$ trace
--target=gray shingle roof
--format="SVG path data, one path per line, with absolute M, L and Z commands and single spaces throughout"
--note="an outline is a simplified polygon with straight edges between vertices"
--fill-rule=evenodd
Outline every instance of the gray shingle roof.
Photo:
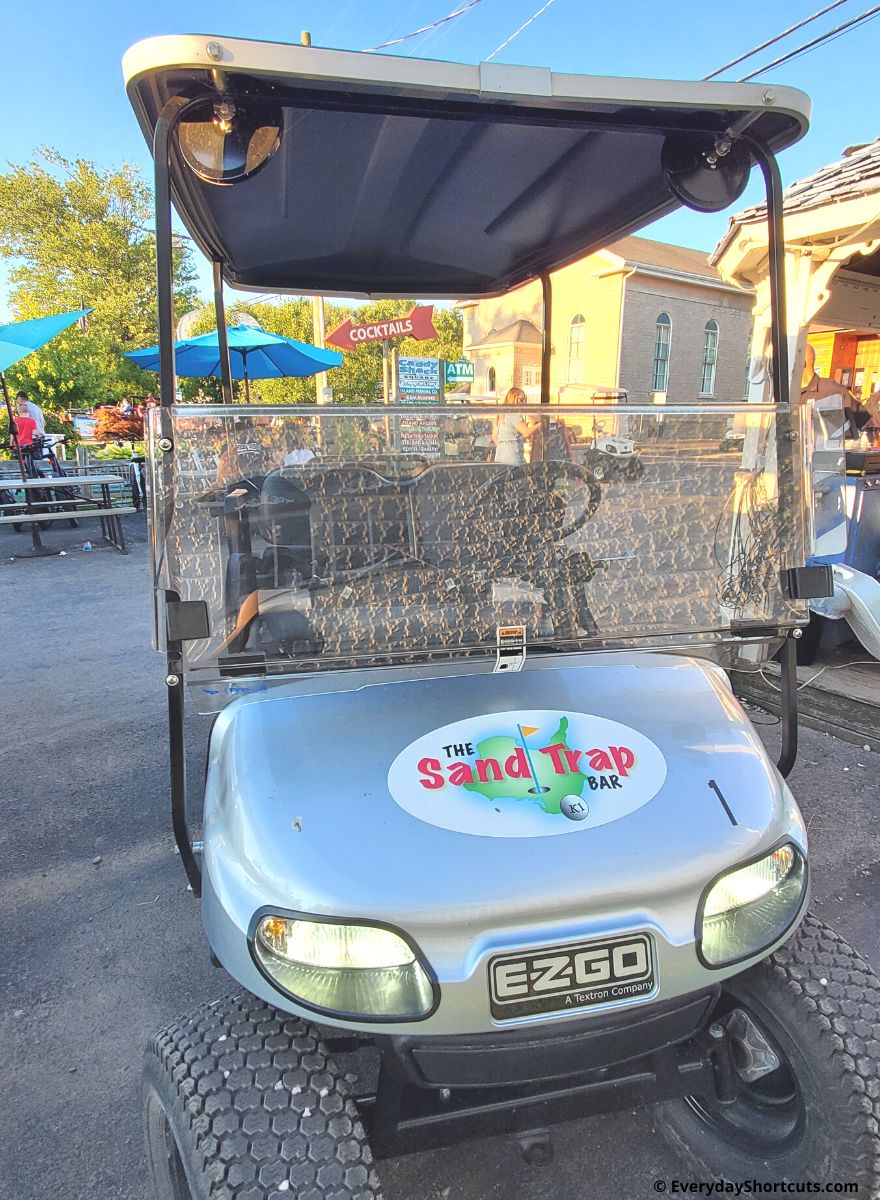
M 533 323 L 526 319 L 519 319 L 497 330 L 492 330 L 484 337 L 477 342 L 471 344 L 468 349 L 473 349 L 503 343 L 542 343 L 542 334 Z
M 634 264 L 661 268 L 714 279 L 720 279 L 719 273 L 709 262 L 709 257 L 706 251 L 660 242 L 637 236 L 627 236 L 609 245 L 606 249 Z
M 839 203 L 880 191 L 880 137 L 873 142 L 848 149 L 842 158 L 791 184 L 783 193 L 783 207 L 786 214 L 803 211 L 829 204 Z M 766 212 L 766 204 L 760 204 L 743 210 L 730 218 L 728 229 L 711 256 L 715 261 L 727 244 L 733 230 L 739 226 L 763 218 Z

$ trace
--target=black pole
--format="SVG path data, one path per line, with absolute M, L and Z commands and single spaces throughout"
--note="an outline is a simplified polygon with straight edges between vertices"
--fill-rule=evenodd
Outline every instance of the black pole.
M 744 139 L 762 171 L 766 189 L 768 229 L 768 271 L 770 288 L 771 316 L 772 377 L 774 397 L 777 404 L 788 404 L 790 400 L 790 378 L 787 333 L 787 312 L 785 278 L 783 218 L 783 192 L 780 173 L 775 157 L 756 140 L 746 136 Z
M 215 312 L 217 327 L 220 364 L 223 397 L 225 404 L 231 404 L 235 401 L 233 392 L 224 299 L 223 291 L 222 262 L 214 259 L 213 270 Z
M 175 367 L 172 221 L 170 182 L 170 150 L 171 136 L 186 101 L 176 96 L 166 104 L 159 116 L 154 130 L 153 147 L 155 182 L 155 211 L 158 323 L 160 355 L 160 404 L 163 409 L 170 407 L 175 401 Z
M 541 404 L 549 404 L 550 370 L 550 364 L 552 348 L 552 283 L 549 273 L 542 273 L 540 277 L 542 290 L 543 312 L 543 322 L 541 364 L 541 383 L 540 400 Z
M 155 219 L 160 362 L 160 452 L 164 495 L 172 500 L 166 503 L 163 519 L 166 528 L 156 531 L 161 538 L 173 516 L 174 474 L 174 430 L 170 409 L 175 400 L 175 370 L 172 224 L 170 178 L 170 156 L 171 136 L 187 101 L 176 96 L 165 105 L 156 123 L 153 141 L 155 184 Z M 170 780 L 172 825 L 180 856 L 195 895 L 200 894 L 200 870 L 194 855 L 186 818 L 185 723 L 183 656 L 181 643 L 168 636 L 168 604 L 179 599 L 177 593 L 166 589 L 164 594 L 166 629 L 166 657 L 170 754 Z
M 247 368 L 247 351 L 245 350 L 242 355 L 243 359 L 243 375 L 245 386 L 245 403 L 250 405 L 250 393 L 249 380 Z
M 3 396 L 8 417 L 10 438 L 16 453 L 16 457 L 19 464 L 21 476 L 23 481 L 28 478 L 25 464 L 19 441 L 5 376 L 0 371 L 0 383 L 2 387 Z
M 781 749 L 777 764 L 777 768 L 783 777 L 787 777 L 795 764 L 798 746 L 797 679 L 796 642 L 790 634 L 785 639 L 780 653 L 781 683 Z
M 780 173 L 775 157 L 756 140 L 746 136 L 745 141 L 761 169 L 765 184 L 768 227 L 768 272 L 770 289 L 771 319 L 772 385 L 775 403 L 788 409 L 790 403 L 791 385 L 788 353 L 783 220 L 783 192 Z M 795 640 L 786 635 L 781 654 L 781 749 L 776 767 L 784 777 L 789 774 L 796 760 L 798 744 L 798 706 Z M 799 494 L 794 474 L 792 444 L 800 434 L 789 410 L 776 415 L 777 445 L 777 484 L 780 501 L 786 493 L 798 504 Z
M 30 490 L 24 486 L 23 491 L 26 508 L 30 519 L 24 522 L 29 525 L 33 548 L 29 551 L 23 550 L 16 553 L 13 557 L 45 557 L 57 555 L 60 551 L 43 545 L 40 535 Z M 0 384 L 8 417 L 10 438 L 19 465 L 22 481 L 26 482 L 28 477 L 15 422 L 5 376 L 0 371 Z
M 549 273 L 543 272 L 540 277 L 542 292 L 542 327 L 540 403 L 543 406 L 549 405 L 550 387 L 550 366 L 552 350 L 552 282 Z M 549 441 L 549 418 L 545 416 L 540 418 L 540 429 L 536 430 L 531 442 L 530 462 L 544 461 Z

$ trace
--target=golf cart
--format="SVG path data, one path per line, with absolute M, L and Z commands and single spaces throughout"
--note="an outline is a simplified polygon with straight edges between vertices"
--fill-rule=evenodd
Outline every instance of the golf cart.
M 643 477 L 644 465 L 631 433 L 628 412 L 628 394 L 625 388 L 597 388 L 568 384 L 560 387 L 560 400 L 565 403 L 577 403 L 577 398 L 586 399 L 596 405 L 602 404 L 604 410 L 601 418 L 594 414 L 583 426 L 571 430 L 570 443 L 570 456 L 573 461 L 589 468 L 596 480 L 600 482 L 617 477 L 634 480 Z
M 476 1136 L 512 1132 L 531 1163 L 548 1157 L 552 1123 L 641 1103 L 659 1104 L 658 1124 L 703 1179 L 852 1181 L 869 1196 L 878 1184 L 877 978 L 854 951 L 808 911 L 806 827 L 784 781 L 796 754 L 794 643 L 829 572 L 807 566 L 805 441 L 789 388 L 777 152 L 807 128 L 807 99 L 783 87 L 603 79 L 502 65 L 469 66 L 195 36 L 152 39 L 129 50 L 124 65 L 130 99 L 155 157 L 162 403 L 148 422 L 152 557 L 158 644 L 167 654 L 172 827 L 214 958 L 236 982 L 227 995 L 168 1025 L 148 1043 L 144 1087 L 146 1141 L 155 1194 L 164 1199 L 379 1197 L 375 1160 Z M 541 398 L 550 413 L 552 270 L 682 205 L 717 212 L 740 196 L 755 163 L 767 181 L 773 314 L 772 390 L 760 404 L 667 405 L 665 458 L 622 503 L 603 492 L 586 466 L 536 456 L 515 466 L 486 461 L 484 453 L 445 455 L 442 418 L 432 405 L 246 406 L 232 403 L 222 285 L 273 292 L 480 298 L 539 278 L 544 296 Z M 213 265 L 225 404 L 174 404 L 171 202 Z M 782 654 L 782 754 L 774 766 L 730 688 L 723 666 Z M 703 455 L 674 433 L 677 420 L 749 410 L 742 458 Z M 184 695 L 197 711 L 214 715 L 202 803 L 186 798 Z M 455 405 L 456 421 L 534 416 L 537 407 Z M 553 405 L 553 418 L 586 428 L 608 405 Z M 311 457 L 296 455 L 307 420 Z
M 742 452 L 744 445 L 746 433 L 746 424 L 742 418 L 728 417 L 723 435 L 718 444 L 718 449 L 723 452 Z
M 633 438 L 606 431 L 594 420 L 592 439 L 583 447 L 577 446 L 574 451 L 575 460 L 581 462 L 591 470 L 595 479 L 600 481 L 617 476 L 627 479 L 640 479 L 644 473 L 644 465 Z

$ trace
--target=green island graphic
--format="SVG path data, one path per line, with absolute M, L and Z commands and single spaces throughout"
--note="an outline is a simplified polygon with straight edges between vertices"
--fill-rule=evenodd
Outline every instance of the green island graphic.
M 586 776 L 579 771 L 567 771 L 563 774 L 557 774 L 551 757 L 529 747 L 529 752 L 536 779 L 530 778 L 466 782 L 463 789 L 478 793 L 489 800 L 512 800 L 537 802 L 547 814 L 561 814 L 560 804 L 563 798 L 570 795 L 581 796 Z M 494 736 L 477 743 L 478 756 L 483 759 L 492 758 L 502 763 L 515 752 L 521 742 L 512 736 Z M 569 724 L 568 717 L 562 716 L 556 732 L 542 744 L 549 746 L 559 745 L 564 749 L 571 749 L 566 742 Z M 533 794 L 536 785 L 544 789 L 540 794 Z

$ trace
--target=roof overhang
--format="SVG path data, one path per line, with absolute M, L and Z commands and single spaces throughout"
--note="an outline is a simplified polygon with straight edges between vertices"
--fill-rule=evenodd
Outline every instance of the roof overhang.
M 873 253 L 880 239 L 880 192 L 872 192 L 854 198 L 783 213 L 785 244 L 789 252 L 808 256 L 814 269 L 828 263 L 835 270 L 852 258 L 851 269 L 858 272 L 858 256 Z M 755 287 L 767 277 L 768 241 L 766 221 L 760 211 L 751 211 L 746 215 L 733 217 L 725 234 L 711 255 L 710 261 L 726 279 L 742 287 Z
M 677 130 L 697 139 L 747 125 L 749 135 L 774 152 L 798 139 L 808 126 L 809 100 L 794 89 L 743 84 L 697 83 L 581 76 L 490 63 L 474 66 L 206 36 L 149 38 L 130 49 L 122 62 L 128 93 L 148 143 L 165 104 L 174 97 L 218 96 L 255 79 L 284 110 L 280 148 L 257 173 L 232 185 L 206 184 L 190 171 L 176 147 L 171 154 L 172 196 L 184 223 L 207 257 L 222 260 L 228 283 L 255 290 L 355 295 L 475 296 L 496 294 L 593 251 L 680 206 L 667 184 L 660 157 L 666 134 Z

